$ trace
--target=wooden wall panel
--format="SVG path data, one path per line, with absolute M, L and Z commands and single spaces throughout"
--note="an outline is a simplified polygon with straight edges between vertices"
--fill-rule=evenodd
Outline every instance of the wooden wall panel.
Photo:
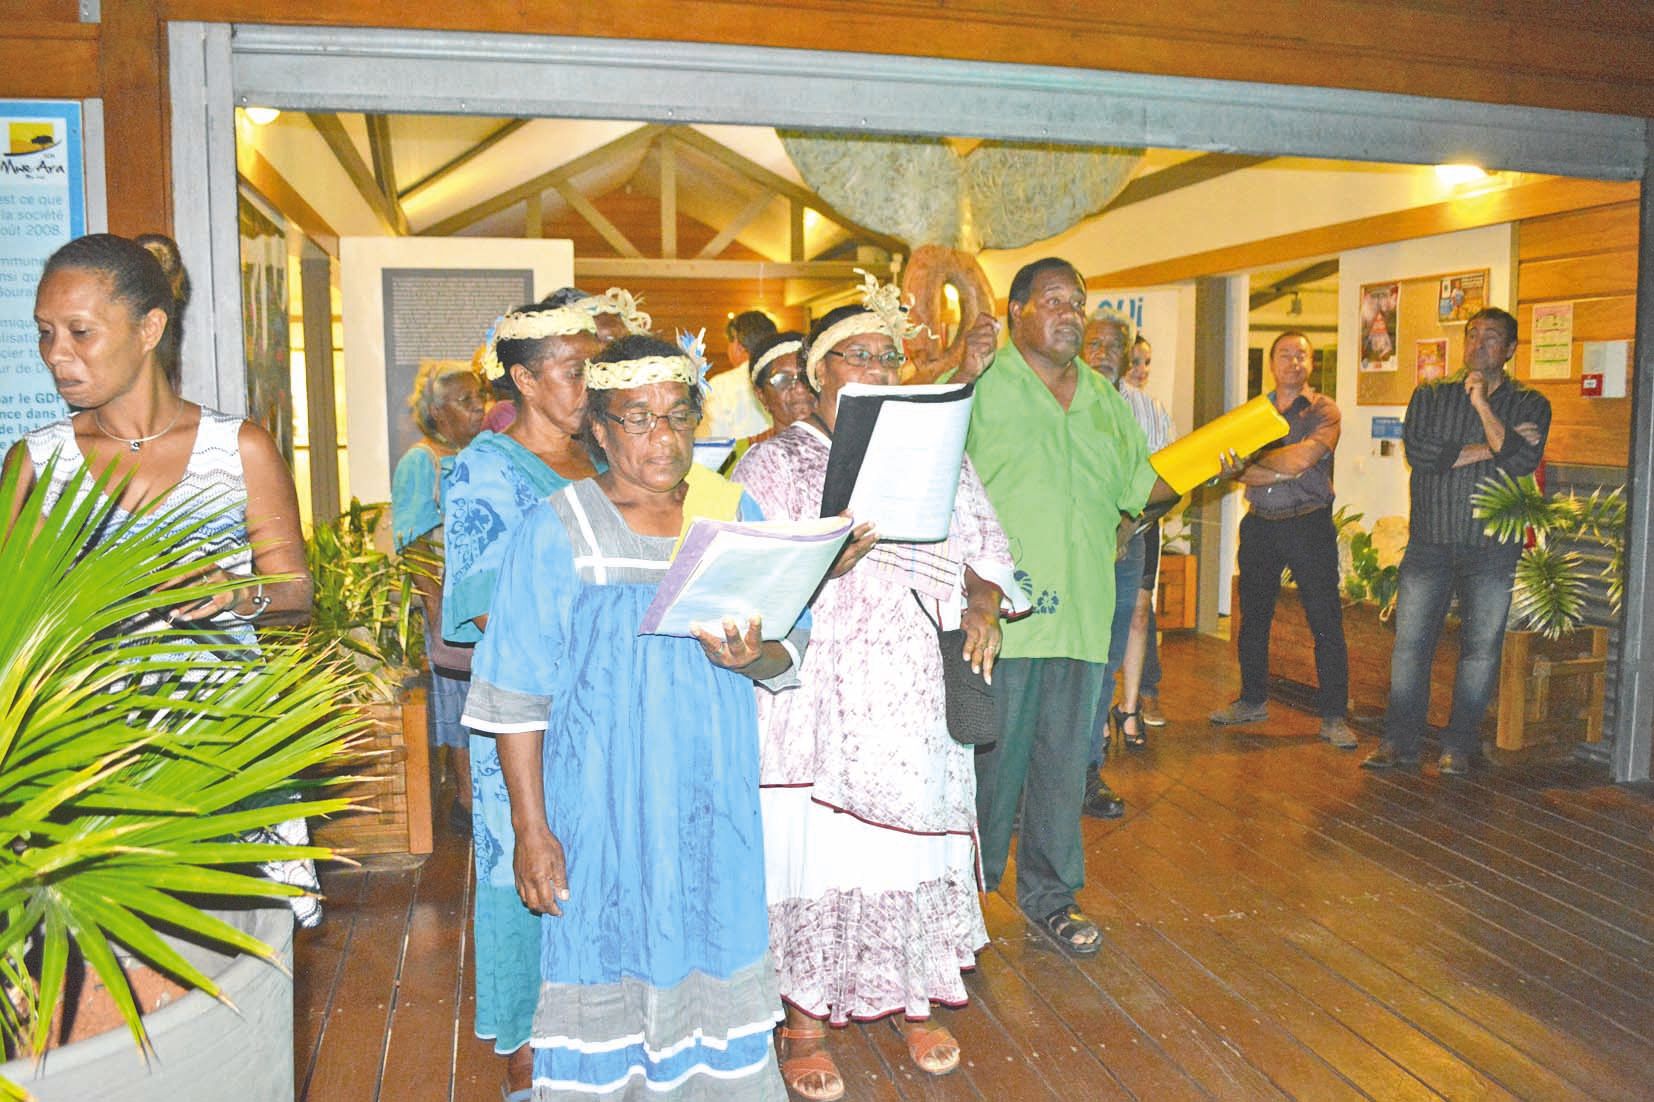
M 1634 248 L 1569 257 L 1561 257 L 1521 262 L 1518 288 L 1519 300 L 1524 303 L 1576 297 L 1591 297 L 1635 292 L 1637 276 L 1637 254 Z
M 166 80 L 164 26 L 155 0 L 120 0 L 104 4 L 99 59 L 105 114 L 108 229 L 115 234 L 133 235 L 145 232 L 171 232 L 169 101 Z
M 1632 340 L 1635 334 L 1635 296 L 1638 207 L 1633 201 L 1615 204 L 1521 221 L 1518 226 L 1517 316 L 1522 339 L 1512 366 L 1513 373 L 1543 392 L 1551 402 L 1553 422 L 1546 453 L 1547 461 L 1624 467 L 1629 460 L 1630 399 L 1585 398 L 1579 394 L 1583 341 Z M 1535 304 L 1561 301 L 1574 302 L 1574 324 L 1571 374 L 1567 380 L 1530 380 L 1532 314 Z
M 1542 218 L 1531 218 L 1524 221 L 1518 245 L 1518 257 L 1523 261 L 1590 254 L 1635 247 L 1636 201 L 1569 212 Z
M 99 28 L 95 25 L 67 22 L 30 21 L 18 23 L 0 23 L 0 56 L 10 59 L 26 59 L 25 63 L 0 66 L 0 97 L 40 99 L 83 99 L 99 96 L 101 87 L 98 52 Z

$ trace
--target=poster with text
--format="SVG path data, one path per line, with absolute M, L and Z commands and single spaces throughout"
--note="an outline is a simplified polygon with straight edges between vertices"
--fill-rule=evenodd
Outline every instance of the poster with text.
M 67 411 L 40 356 L 37 330 L 33 320 L 35 292 L 45 260 L 62 244 L 85 233 L 81 108 L 77 102 L 0 100 L 0 451 L 31 430 L 60 419 Z
M 1416 383 L 1420 385 L 1445 378 L 1447 374 L 1448 342 L 1444 337 L 1415 341 L 1416 352 L 1415 357 Z
M 1574 318 L 1573 302 L 1564 302 L 1536 304 L 1532 309 L 1530 366 L 1529 377 L 1533 379 L 1567 379 L 1571 377 Z
M 1397 321 L 1400 303 L 1401 289 L 1399 283 L 1387 282 L 1378 284 L 1363 285 L 1360 290 L 1361 332 L 1361 356 L 1359 366 L 1361 372 L 1393 372 L 1397 370 Z
M 497 318 L 517 305 L 533 300 L 534 272 L 530 269 L 507 268 L 491 269 L 385 268 L 382 272 L 387 419 L 390 469 L 422 437 L 408 406 L 420 362 L 427 359 L 470 360 Z

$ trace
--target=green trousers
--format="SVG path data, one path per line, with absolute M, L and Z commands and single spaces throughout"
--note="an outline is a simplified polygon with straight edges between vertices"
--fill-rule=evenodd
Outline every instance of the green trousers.
M 1001 659 L 995 666 L 995 681 L 1002 694 L 1002 734 L 993 747 L 976 755 L 978 824 L 986 889 L 995 891 L 1005 870 L 1015 818 L 1021 809 L 1017 864 L 1017 903 L 1024 912 L 1037 919 L 1061 907 L 1071 906 L 1084 882 L 1084 858 L 1080 827 L 1085 778 L 1090 758 L 1090 741 L 1102 692 L 1105 666 L 1099 663 L 1059 658 Z

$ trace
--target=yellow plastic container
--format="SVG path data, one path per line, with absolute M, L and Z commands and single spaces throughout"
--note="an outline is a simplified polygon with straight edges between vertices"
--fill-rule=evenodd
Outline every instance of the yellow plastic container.
M 1149 460 L 1159 476 L 1181 496 L 1222 471 L 1221 455 L 1231 450 L 1245 457 L 1288 433 L 1289 426 L 1267 395 L 1261 395 L 1196 429 L 1152 455 Z

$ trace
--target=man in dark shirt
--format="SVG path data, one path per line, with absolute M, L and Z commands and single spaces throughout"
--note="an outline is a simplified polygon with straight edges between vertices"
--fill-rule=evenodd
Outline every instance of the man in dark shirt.
M 1238 558 L 1241 624 L 1238 646 L 1242 677 L 1241 698 L 1209 716 L 1214 725 L 1253 723 L 1267 719 L 1268 652 L 1270 631 L 1284 568 L 1291 570 L 1314 641 L 1322 738 L 1343 749 L 1353 749 L 1357 743 L 1347 723 L 1348 661 L 1341 614 L 1337 534 L 1332 520 L 1333 456 L 1341 432 L 1341 415 L 1336 403 L 1307 384 L 1312 365 L 1312 345 L 1305 334 L 1292 330 L 1279 335 L 1270 347 L 1269 361 L 1276 388 L 1269 396 L 1290 427 L 1282 443 L 1265 451 L 1239 475 L 1250 508 L 1240 527 Z
M 1473 515 L 1470 499 L 1478 484 L 1499 469 L 1516 478 L 1532 473 L 1540 463 L 1552 416 L 1548 399 L 1505 373 L 1518 339 L 1516 318 L 1502 310 L 1489 308 L 1474 313 L 1465 326 L 1464 370 L 1451 378 L 1417 387 L 1405 415 L 1404 448 L 1411 467 L 1410 537 L 1400 570 L 1390 691 L 1383 742 L 1362 764 L 1367 768 L 1416 767 L 1428 705 L 1432 659 L 1450 602 L 1457 595 L 1461 643 L 1450 718 L 1438 766 L 1443 775 L 1465 775 L 1479 743 L 1479 730 L 1496 683 L 1515 566 L 1522 550 L 1520 541 L 1503 543 L 1487 535 Z

